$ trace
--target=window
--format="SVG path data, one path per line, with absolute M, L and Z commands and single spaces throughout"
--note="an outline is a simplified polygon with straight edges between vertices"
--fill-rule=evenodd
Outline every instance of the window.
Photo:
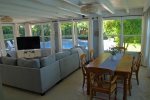
M 120 38 L 121 34 L 120 36 L 121 30 L 121 21 L 119 20 L 104 20 L 103 23 L 103 29 L 104 33 L 103 34 L 104 38 L 103 36 L 104 44 L 104 50 L 106 51 L 115 46 L 118 46 L 120 42 Z
M 25 30 L 24 25 L 19 25 L 19 33 L 21 37 L 25 36 Z
M 41 36 L 41 32 L 42 30 L 41 25 L 32 25 L 32 36 Z
M 73 25 L 72 22 L 62 22 L 61 25 L 62 39 L 62 48 L 65 49 L 69 49 L 73 47 L 72 33 L 72 29 Z
M 46 24 L 32 25 L 32 36 L 40 36 L 40 40 L 41 48 L 51 48 L 50 41 L 50 33 L 51 27 L 50 29 L 50 24 L 48 24 L 44 23 Z
M 43 25 L 44 35 L 44 44 L 46 48 L 51 48 L 51 46 L 50 43 L 51 45 L 50 40 L 50 33 L 51 31 L 50 24 L 45 24 Z
M 114 46 L 123 46 L 127 48 L 127 51 L 136 52 L 141 51 L 141 36 L 142 26 L 141 28 L 142 24 L 142 19 L 139 17 L 123 17 L 125 18 L 120 18 L 120 20 L 115 20 L 111 19 L 109 20 L 105 20 L 103 21 L 103 25 L 104 35 L 103 33 L 104 39 L 104 49 L 105 51 Z
M 123 22 L 123 28 L 124 30 L 123 31 L 124 35 L 123 33 L 124 37 L 124 44 L 127 49 L 127 51 L 141 51 L 141 35 L 142 31 L 141 33 L 142 29 L 142 26 L 141 28 L 142 24 L 142 19 L 141 18 L 138 18 L 134 19 L 124 19 Z
M 87 50 L 88 48 L 88 38 L 89 26 L 89 22 L 87 21 L 79 21 L 81 22 L 77 22 L 77 30 L 78 42 L 78 46 L 82 46 L 86 48 Z
M 14 45 L 14 39 L 13 30 L 13 26 L 2 26 L 3 33 L 4 37 L 5 46 L 7 51 L 10 51 L 15 50 Z

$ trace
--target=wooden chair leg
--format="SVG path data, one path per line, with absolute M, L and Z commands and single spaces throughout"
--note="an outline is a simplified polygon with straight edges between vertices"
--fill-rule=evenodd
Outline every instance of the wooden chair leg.
M 139 85 L 138 73 L 137 71 L 136 76 L 137 84 Z
M 116 87 L 115 94 L 115 100 L 117 100 L 117 89 Z
M 109 100 L 110 100 L 111 96 L 109 93 Z
M 90 100 L 92 100 L 93 96 L 93 90 L 91 88 L 90 93 Z
M 83 79 L 83 83 L 82 88 L 84 89 L 85 80 L 85 76 Z
M 130 97 L 131 95 L 131 79 L 128 84 L 128 89 Z

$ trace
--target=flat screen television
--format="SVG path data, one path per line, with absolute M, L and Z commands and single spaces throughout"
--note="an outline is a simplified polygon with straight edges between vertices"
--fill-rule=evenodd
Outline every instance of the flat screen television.
M 16 41 L 17 39 L 17 44 L 18 50 L 22 50 L 35 49 L 40 49 L 40 37 L 38 36 L 34 36 L 30 37 L 17 37 Z

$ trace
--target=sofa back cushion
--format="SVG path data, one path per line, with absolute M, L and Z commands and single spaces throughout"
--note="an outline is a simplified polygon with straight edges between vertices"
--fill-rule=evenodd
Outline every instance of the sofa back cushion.
M 17 65 L 17 59 L 16 58 L 8 57 L 3 57 L 2 56 L 1 61 L 3 64 L 13 65 Z
M 40 63 L 39 59 L 30 59 L 18 58 L 17 62 L 18 66 L 26 67 L 33 68 L 40 68 Z
M 54 53 L 53 55 L 50 55 L 46 57 L 41 58 L 40 61 L 41 67 L 47 66 L 56 61 Z
M 71 54 L 71 53 L 68 49 L 67 51 L 59 52 L 55 54 L 56 58 L 56 60 L 59 60 Z
M 71 49 L 72 53 L 74 52 L 78 52 L 79 56 L 83 54 L 84 54 L 84 52 L 81 48 L 77 47 L 78 48 L 73 48 Z
M 51 49 L 47 48 L 43 48 L 45 49 L 41 49 L 41 55 L 42 57 L 46 57 L 50 55 L 51 55 Z

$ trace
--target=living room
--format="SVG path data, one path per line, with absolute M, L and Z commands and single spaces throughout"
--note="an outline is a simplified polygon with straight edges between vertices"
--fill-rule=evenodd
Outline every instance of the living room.
M 144 74 L 150 71 L 149 39 L 149 10 L 150 2 L 147 0 L 131 0 L 129 3 L 127 0 L 123 1 L 124 0 L 119 1 L 115 0 L 111 1 L 107 0 L 48 0 L 32 0 L 30 1 L 26 0 L 22 1 L 16 0 L 12 1 L 7 0 L 3 1 L 0 1 L 1 10 L 0 11 L 0 20 L 1 18 L 0 27 L 0 56 L 11 56 L 10 52 L 17 52 L 18 56 L 18 48 L 17 37 L 29 37 L 36 36 L 40 37 L 40 52 L 45 49 L 44 53 L 39 54 L 38 56 L 50 54 L 51 55 L 59 53 L 59 56 L 67 55 L 71 56 L 76 52 L 69 49 L 79 46 L 83 47 L 86 53 L 90 50 L 94 48 L 94 56 L 95 58 L 105 51 L 110 51 L 110 48 L 116 46 L 123 46 L 127 47 L 127 52 L 142 52 L 143 56 L 142 63 L 143 68 L 140 77 L 146 77 L 146 82 L 149 82 L 148 74 Z M 15 99 L 20 98 L 20 100 L 23 95 L 27 99 L 37 99 L 46 100 L 49 98 L 54 100 L 58 100 L 57 93 L 61 96 L 64 95 L 65 100 L 70 100 L 71 96 L 76 98 L 75 100 L 79 99 L 84 100 L 88 99 L 88 96 L 82 90 L 82 72 L 75 66 L 74 70 L 70 71 L 68 77 L 63 80 L 51 89 L 43 96 L 38 95 L 27 91 L 18 90 L 14 88 L 3 86 L 3 90 L 4 98 L 10 99 L 14 97 Z M 71 87 L 75 92 L 74 87 L 78 88 L 77 92 L 78 91 L 77 95 L 70 94 L 70 97 L 67 97 L 67 95 L 59 93 L 64 85 L 68 89 L 68 93 L 71 92 L 66 84 L 70 84 L 73 86 Z M 13 91 L 17 93 L 13 95 L 8 93 Z M 79 86 L 71 84 L 71 80 Z M 20 93 L 22 96 L 15 96 Z M 7 92 L 11 97 L 7 97 Z M 60 60 L 56 58 L 58 61 L 60 65 Z M 79 80 L 78 80 L 74 77 L 79 77 Z M 133 99 L 133 97 L 128 97 L 129 99 Z M 66 52 L 61 54 L 64 50 Z M 27 97 L 31 94 L 30 98 Z M 30 56 L 33 56 L 31 52 Z M 63 66 L 63 60 L 61 63 Z M 80 96 L 78 98 L 74 96 Z M 25 50 L 24 52 L 20 54 L 24 54 Z M 55 91 L 56 88 L 57 94 Z M 68 52 L 67 50 L 71 50 Z

